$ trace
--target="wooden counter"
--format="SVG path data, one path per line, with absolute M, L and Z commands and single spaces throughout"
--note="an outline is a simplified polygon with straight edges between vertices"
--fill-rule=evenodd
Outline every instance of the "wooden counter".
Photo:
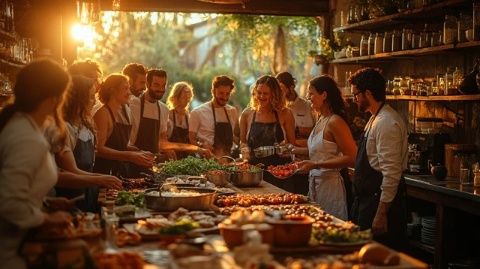
M 480 217 L 480 188 L 475 188 L 470 185 L 463 185 L 459 184 L 458 179 L 448 178 L 442 182 L 435 179 L 430 175 L 405 175 L 407 186 L 407 195 L 409 198 L 409 206 L 411 210 L 429 211 L 435 218 L 436 227 L 435 234 L 435 242 L 434 246 L 425 245 L 420 242 L 415 240 L 410 242 L 415 246 L 433 255 L 434 264 L 434 268 L 449 268 L 448 263 L 459 259 L 475 257 L 479 250 L 478 241 L 479 236 L 477 230 Z M 413 205 L 417 205 L 415 209 Z

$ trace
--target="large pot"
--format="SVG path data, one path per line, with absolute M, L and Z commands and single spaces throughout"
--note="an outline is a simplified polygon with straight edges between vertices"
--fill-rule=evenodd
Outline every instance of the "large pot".
M 263 179 L 263 170 L 261 170 L 257 172 L 241 171 L 236 171 L 231 174 L 230 181 L 231 181 L 233 185 L 240 187 L 254 187 L 259 185 Z
M 177 189 L 180 191 L 185 190 L 199 192 L 201 195 L 189 196 L 163 196 L 153 195 L 152 192 L 159 192 L 159 189 L 149 189 L 145 190 L 145 201 L 147 208 L 158 211 L 174 211 L 181 207 L 190 210 L 210 210 L 214 200 L 215 194 L 215 190 L 206 188 L 186 187 L 181 187 Z

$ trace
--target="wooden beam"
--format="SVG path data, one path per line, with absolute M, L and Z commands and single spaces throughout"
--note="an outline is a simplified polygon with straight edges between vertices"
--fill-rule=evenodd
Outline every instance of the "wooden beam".
M 137 11 L 178 12 L 193 13 L 228 13 L 262 15 L 303 16 L 321 16 L 327 14 L 329 10 L 329 0 L 247 0 L 245 5 L 237 4 L 219 4 L 203 2 L 196 0 L 120 0 L 120 11 L 128 11 L 132 12 Z M 112 10 L 112 0 L 101 0 L 101 10 Z

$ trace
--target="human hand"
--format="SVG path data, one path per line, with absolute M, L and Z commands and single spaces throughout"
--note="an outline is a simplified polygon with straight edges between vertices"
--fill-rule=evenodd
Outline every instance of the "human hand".
M 316 168 L 317 164 L 315 161 L 309 160 L 305 160 L 297 163 L 298 167 L 298 171 L 305 172 L 309 172 L 311 170 Z
M 197 151 L 199 155 L 203 157 L 204 158 L 209 158 L 213 157 L 213 154 L 211 150 L 209 149 L 203 148 L 199 148 Z
M 100 175 L 96 180 L 98 186 L 101 187 L 110 189 L 114 189 L 118 190 L 122 189 L 122 181 L 116 177 L 115 176 L 107 175 Z
M 131 162 L 140 166 L 149 167 L 153 166 L 155 158 L 154 154 L 150 153 L 152 152 L 144 151 L 131 151 L 129 157 Z

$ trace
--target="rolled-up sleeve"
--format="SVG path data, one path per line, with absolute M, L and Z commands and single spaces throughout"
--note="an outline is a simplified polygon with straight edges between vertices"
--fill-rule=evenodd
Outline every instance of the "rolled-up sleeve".
M 140 119 L 141 115 L 140 114 L 141 107 L 140 109 L 140 99 L 139 99 L 135 97 L 131 99 L 129 105 L 131 116 L 131 122 L 132 126 L 130 136 L 130 142 L 129 140 L 130 145 L 134 145 L 136 141 L 139 127 Z
M 31 138 L 24 138 L 26 139 L 17 138 L 14 144 L 5 147 L 1 155 L 3 159 L 0 171 L 0 217 L 6 221 L 11 223 L 18 227 L 25 229 L 38 226 L 44 222 L 44 215 L 39 206 L 37 206 L 30 196 L 30 191 L 32 182 L 38 169 L 47 163 L 48 154 L 48 150 L 41 142 Z
M 381 186 L 382 193 L 381 194 L 380 201 L 388 203 L 393 200 L 397 192 L 398 187 L 403 170 L 403 163 L 404 151 L 403 147 L 405 136 L 404 131 L 398 122 L 385 120 L 377 126 L 376 139 L 376 150 L 378 158 L 378 165 L 383 176 L 383 180 Z

